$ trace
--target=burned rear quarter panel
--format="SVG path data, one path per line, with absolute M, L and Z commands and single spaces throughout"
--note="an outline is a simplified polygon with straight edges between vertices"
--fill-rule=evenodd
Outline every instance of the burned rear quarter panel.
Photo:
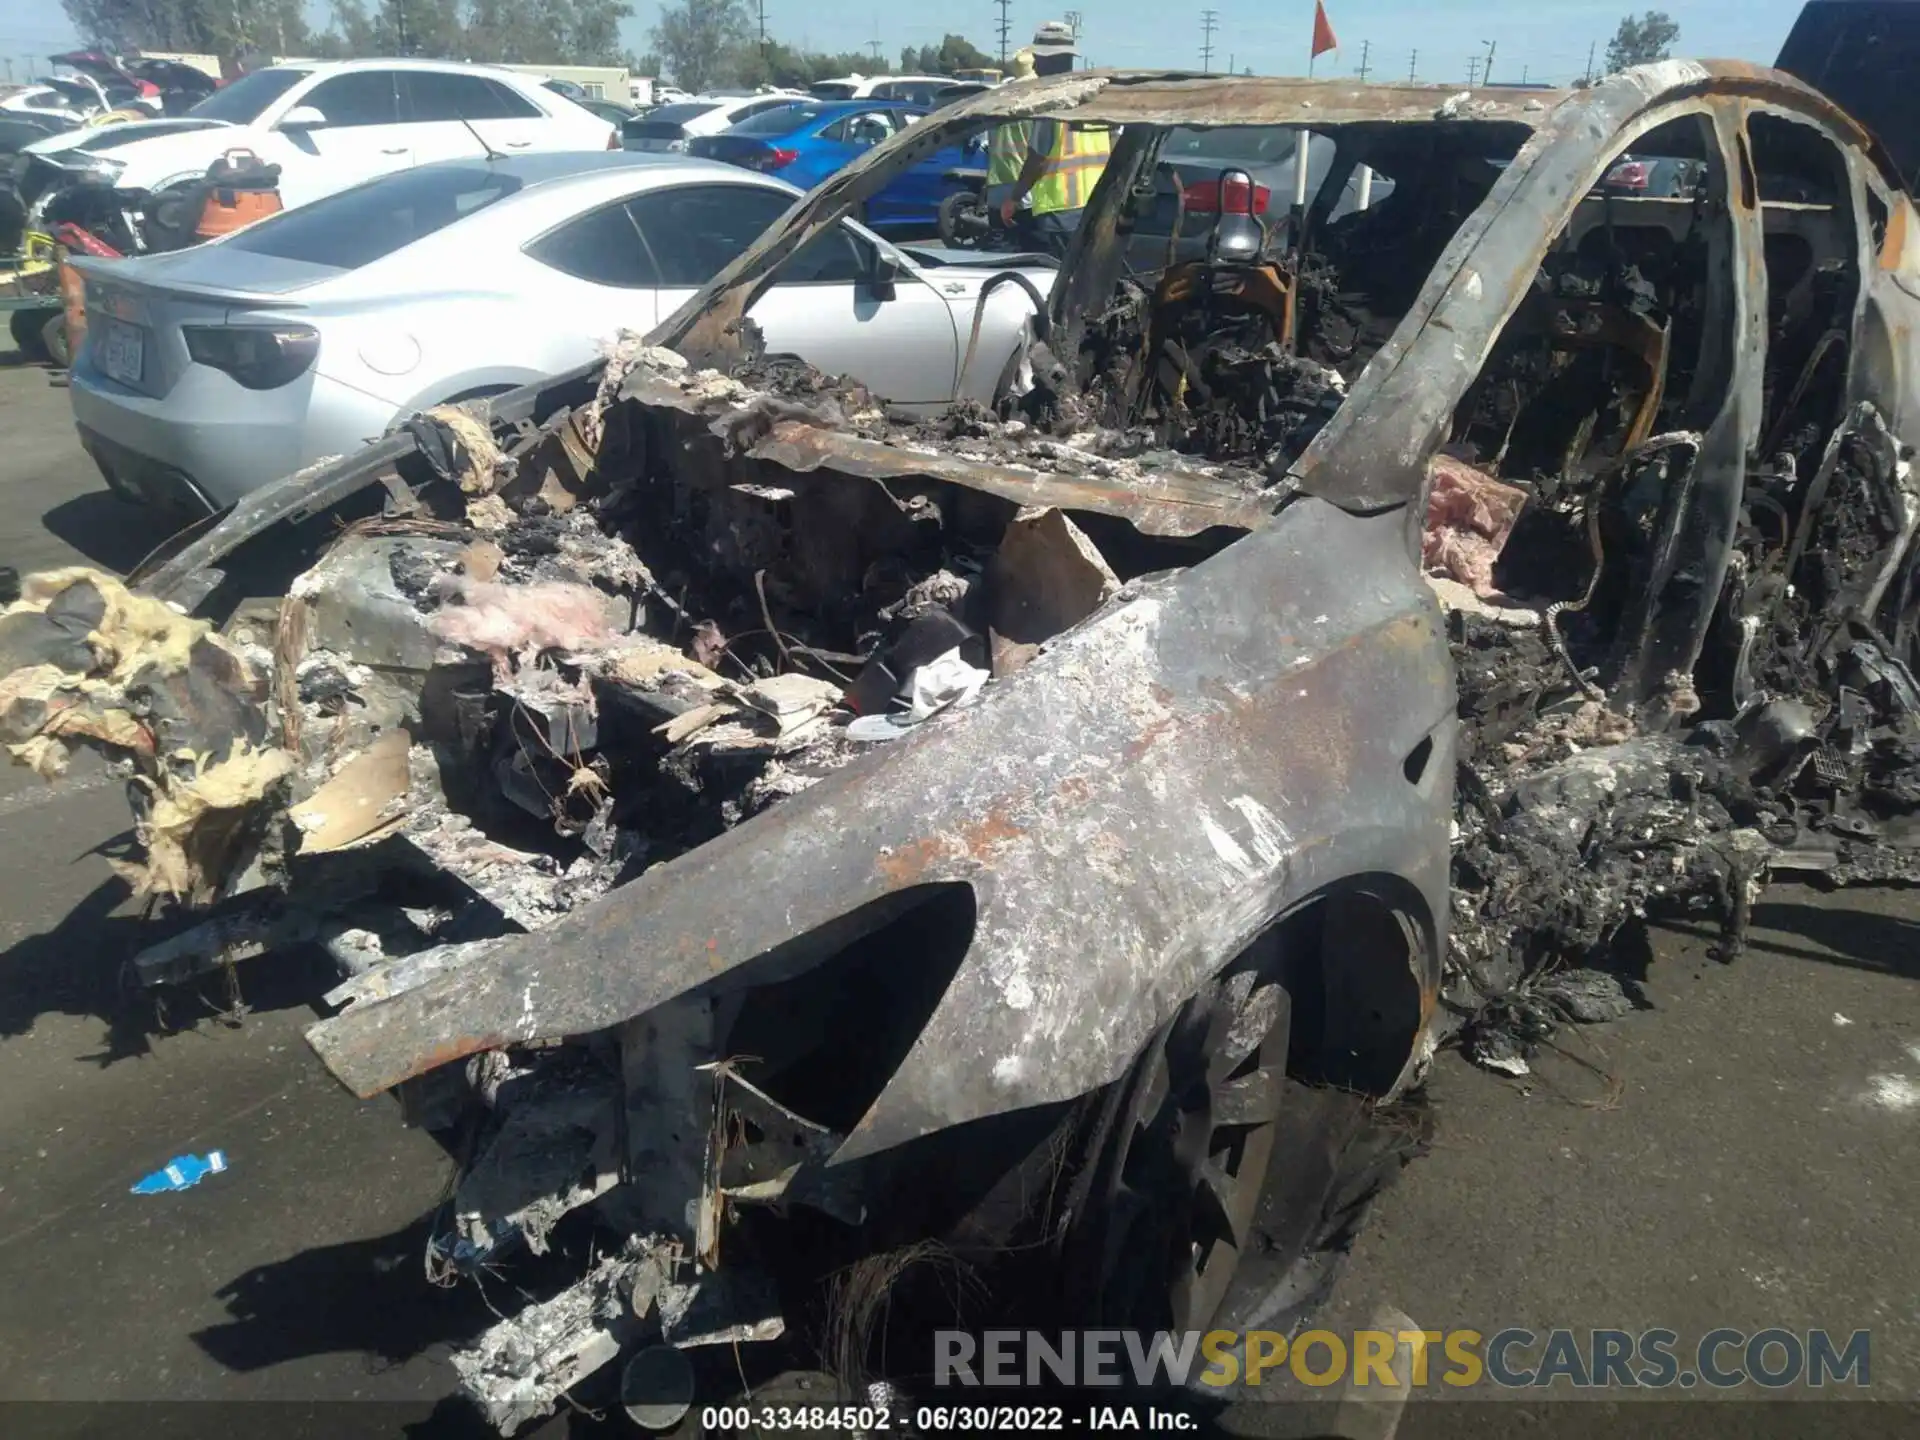
M 1191 570 L 1130 585 L 1112 605 L 974 706 L 889 747 L 688 855 L 655 869 L 538 935 L 506 940 L 483 969 L 350 1011 L 312 1033 L 330 1069 L 363 1094 L 471 1052 L 529 1039 L 594 1032 L 700 987 L 764 983 L 824 958 L 807 940 L 874 902 L 936 882 L 967 883 L 977 904 L 973 942 L 944 998 L 839 1158 L 876 1152 L 932 1130 L 1082 1094 L 1118 1076 L 1156 1024 L 1278 915 L 1340 879 L 1389 875 L 1419 895 L 1423 1002 L 1433 996 L 1443 941 L 1453 760 L 1452 677 L 1438 610 L 1408 557 L 1398 517 L 1357 518 L 1318 500 L 1301 500 L 1258 532 Z M 1411 779 L 1406 757 L 1433 742 Z

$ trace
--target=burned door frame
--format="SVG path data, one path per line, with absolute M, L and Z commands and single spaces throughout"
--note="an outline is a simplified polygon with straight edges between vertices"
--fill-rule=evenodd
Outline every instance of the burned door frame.
M 1920 216 L 1911 197 L 1891 183 L 1855 147 L 1841 145 L 1852 184 L 1862 280 L 1848 386 L 1849 408 L 1863 401 L 1876 405 L 1902 443 L 1920 447 L 1920 403 L 1916 403 L 1916 385 L 1920 383 L 1920 363 L 1913 348 L 1920 333 Z M 1871 207 L 1877 204 L 1886 219 L 1876 228 Z M 1804 117 L 1798 117 L 1833 138 L 1828 128 Z
M 1722 257 L 1731 297 L 1719 311 L 1734 328 L 1723 403 L 1701 433 L 1700 455 L 1686 474 L 1686 493 L 1670 496 L 1670 540 L 1659 558 L 1653 585 L 1617 658 L 1612 700 L 1655 726 L 1697 708 L 1691 681 L 1723 587 L 1744 488 L 1746 456 L 1757 437 L 1766 335 L 1763 240 L 1759 214 L 1736 181 L 1742 162 L 1737 140 L 1742 103 L 1707 86 L 1692 94 L 1653 95 L 1598 137 L 1591 128 L 1558 135 L 1559 112 L 1528 142 L 1430 277 L 1419 302 L 1294 468 L 1316 494 L 1353 496 L 1359 478 L 1371 499 L 1390 500 L 1395 462 L 1430 456 L 1524 299 L 1543 260 L 1585 197 L 1638 138 L 1676 121 L 1697 117 L 1709 127 L 1719 154 L 1716 200 L 1730 216 L 1732 253 Z M 1504 243 L 1492 227 L 1513 211 L 1553 217 L 1527 230 L 1535 242 L 1525 251 Z M 1429 478 L 1401 462 L 1401 484 L 1411 477 L 1420 486 L 1406 526 L 1410 545 L 1417 545 Z M 1371 472 L 1358 478 L 1346 466 L 1354 459 L 1371 462 Z
M 1704 119 L 1718 153 L 1718 166 L 1709 166 L 1709 204 L 1726 220 L 1726 228 L 1708 243 L 1731 251 L 1709 255 L 1709 284 L 1719 287 L 1702 327 L 1726 326 L 1723 335 L 1701 334 L 1701 370 L 1715 351 L 1724 356 L 1719 404 L 1701 431 L 1693 463 L 1680 469 L 1653 530 L 1660 542 L 1645 592 L 1633 597 L 1622 623 L 1606 683 L 1614 707 L 1638 716 L 1644 729 L 1660 729 L 1686 719 L 1701 708 L 1694 676 L 1724 589 L 1745 491 L 1747 462 L 1764 420 L 1761 401 L 1767 338 L 1764 236 L 1758 204 L 1749 204 L 1738 114 L 1722 104 L 1702 103 L 1673 106 L 1649 116 L 1662 124 L 1691 116 Z M 1622 153 L 1656 124 L 1620 137 Z M 1695 391 L 1704 389 L 1697 369 Z

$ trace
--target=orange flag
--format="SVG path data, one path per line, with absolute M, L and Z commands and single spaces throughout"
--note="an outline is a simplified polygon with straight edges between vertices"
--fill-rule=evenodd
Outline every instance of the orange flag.
M 1316 6 L 1312 40 L 1311 57 L 1316 58 L 1321 54 L 1338 49 L 1338 43 L 1324 6 L 1323 0 L 1316 0 Z

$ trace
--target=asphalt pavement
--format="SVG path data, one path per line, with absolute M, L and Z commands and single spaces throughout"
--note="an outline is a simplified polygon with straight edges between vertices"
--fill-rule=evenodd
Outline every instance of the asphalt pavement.
M 83 757 L 58 791 L 17 769 L 0 778 L 0 1376 L 0 1433 L 99 1434 L 94 1407 L 20 1402 L 125 1401 L 150 1435 L 174 1412 L 156 1401 L 371 1402 L 358 1433 L 464 1431 L 446 1352 L 489 1321 L 487 1294 L 426 1284 L 421 1244 L 453 1166 L 429 1135 L 405 1129 L 390 1101 L 358 1102 L 329 1080 L 300 1037 L 323 977 L 291 964 L 247 966 L 161 1008 L 122 977 L 141 927 L 110 861 L 128 842 L 126 805 L 113 780 Z M 1490 1076 L 1442 1056 L 1429 1086 L 1437 1139 L 1377 1206 L 1326 1317 L 1328 1327 L 1364 1325 L 1386 1305 L 1430 1330 L 1667 1327 L 1688 1343 L 1714 1328 L 1871 1331 L 1871 1396 L 1920 1400 L 1920 1248 L 1912 1234 L 1920 1183 L 1920 906 L 1911 892 L 1777 888 L 1757 910 L 1752 950 L 1731 966 L 1708 958 L 1706 930 L 1673 926 L 1654 933 L 1645 1010 L 1611 1026 L 1577 1032 L 1527 1080 Z M 109 497 L 74 439 L 64 390 L 0 354 L 0 562 L 27 570 L 79 562 L 124 570 L 161 539 L 149 518 Z M 179 1195 L 134 1196 L 128 1185 L 174 1155 L 222 1149 L 230 1169 Z M 1475 1405 L 1475 1433 L 1555 1434 L 1536 1401 Z M 1433 1403 L 1403 1416 L 1401 1437 L 1459 1433 L 1458 1405 Z M 293 1435 L 305 1410 L 247 1409 L 249 1432 Z M 1785 1432 L 1748 1424 L 1746 1433 L 1854 1433 L 1823 1408 Z M 1610 1406 L 1592 1406 L 1604 1434 L 1648 1431 Z

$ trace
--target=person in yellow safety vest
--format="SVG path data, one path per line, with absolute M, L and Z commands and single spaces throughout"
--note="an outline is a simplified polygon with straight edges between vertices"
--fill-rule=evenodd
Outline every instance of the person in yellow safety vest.
M 997 214 L 1019 178 L 1028 156 L 1030 124 L 1024 121 L 1004 122 L 992 131 L 989 138 L 985 202 L 990 214 Z M 1033 78 L 1035 72 L 1035 60 L 1032 50 L 1024 48 L 1014 54 L 1012 80 Z
M 1031 210 L 1021 226 L 1023 242 L 1031 248 L 1064 258 L 1093 189 L 1104 170 L 1111 150 L 1112 131 L 1104 126 L 1077 125 L 1040 119 L 1029 122 L 1028 156 L 1010 194 L 1000 204 L 1002 223 L 1013 229 L 1020 204 L 1028 200 Z M 1037 26 L 1032 46 L 1037 75 L 1070 74 L 1078 55 L 1072 27 L 1060 21 L 1046 21 Z

